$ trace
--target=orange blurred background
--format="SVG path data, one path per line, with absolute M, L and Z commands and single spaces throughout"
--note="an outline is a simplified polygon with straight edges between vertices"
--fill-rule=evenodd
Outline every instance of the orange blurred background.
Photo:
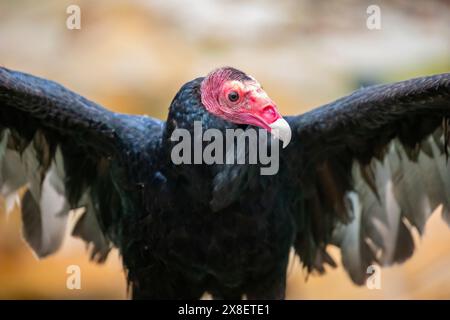
M 0 1 L 0 65 L 58 81 L 71 89 L 116 111 L 144 114 L 164 119 L 171 99 L 182 84 L 219 66 L 230 65 L 243 70 L 257 78 L 285 114 L 298 114 L 346 94 L 362 85 L 401 80 L 417 76 L 450 71 L 450 3 L 446 1 L 312 1 L 206 1 L 128 1 L 124 0 L 112 1 L 21 1 Z M 20 238 L 20 216 L 16 209 L 10 216 L 0 213 L 0 299 L 26 298 L 51 299 L 127 299 L 126 282 L 118 254 L 114 251 L 103 266 L 90 263 L 83 242 L 68 237 L 59 253 L 38 262 Z M 292 259 L 289 269 L 287 297 L 291 299 L 366 299 L 450 299 L 450 232 L 437 211 L 430 220 L 423 239 L 416 238 L 417 247 L 414 257 L 403 265 L 383 269 L 380 291 L 354 286 L 342 268 L 330 270 L 323 276 L 310 276 L 308 280 L 297 259 Z M 81 8 L 81 30 L 70 30 L 66 28 L 67 6 L 75 4 Z M 367 6 L 377 4 L 381 10 L 381 30 L 369 30 L 366 26 Z M 81 269 L 81 290 L 66 289 L 68 265 L 79 265 Z M 334 249 L 333 255 L 339 261 L 339 253 Z

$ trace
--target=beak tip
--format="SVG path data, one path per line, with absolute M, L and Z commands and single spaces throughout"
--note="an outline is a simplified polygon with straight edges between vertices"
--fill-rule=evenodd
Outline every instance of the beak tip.
M 281 118 L 279 118 L 274 122 L 270 125 L 271 131 L 274 136 L 283 142 L 282 149 L 286 148 L 290 142 L 291 138 L 291 129 L 288 123 L 285 119 Z

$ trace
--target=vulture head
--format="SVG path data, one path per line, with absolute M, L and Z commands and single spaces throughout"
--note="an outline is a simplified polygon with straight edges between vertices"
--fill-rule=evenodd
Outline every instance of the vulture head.
M 228 121 L 239 124 L 246 124 L 260 127 L 270 132 L 283 142 L 283 148 L 289 144 L 291 137 L 291 130 L 289 125 L 285 119 L 280 115 L 276 105 L 262 88 L 260 84 L 252 77 L 239 70 L 229 67 L 223 67 L 213 71 L 204 78 L 201 85 L 201 100 L 208 112 Z

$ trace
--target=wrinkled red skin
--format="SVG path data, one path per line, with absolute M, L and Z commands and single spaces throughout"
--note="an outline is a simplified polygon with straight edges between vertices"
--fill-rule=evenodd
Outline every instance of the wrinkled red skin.
M 269 125 L 281 118 L 281 116 L 275 104 L 261 87 L 257 81 L 251 78 L 239 80 L 233 79 L 232 74 L 223 69 L 218 69 L 209 74 L 202 83 L 201 88 L 201 95 L 202 103 L 209 112 L 217 116 L 234 123 L 254 125 L 265 129 L 270 132 L 272 130 Z M 234 90 L 239 96 L 237 101 L 230 101 L 228 96 Z

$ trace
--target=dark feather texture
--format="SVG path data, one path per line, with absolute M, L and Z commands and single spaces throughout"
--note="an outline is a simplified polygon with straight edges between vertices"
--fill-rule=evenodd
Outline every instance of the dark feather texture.
M 348 96 L 298 117 L 293 117 L 288 120 L 298 135 L 284 156 L 291 160 L 301 159 L 307 163 L 292 169 L 290 175 L 297 173 L 298 180 L 290 180 L 300 190 L 325 190 L 319 195 L 320 203 L 314 193 L 303 197 L 303 204 L 298 213 L 321 217 L 322 221 L 310 222 L 325 225 L 331 222 L 331 227 L 313 236 L 314 244 L 310 249 L 316 251 L 331 242 L 341 247 L 344 265 L 355 282 L 362 284 L 367 276 L 367 267 L 374 263 L 385 265 L 403 261 L 412 255 L 414 247 L 410 225 L 422 233 L 427 219 L 433 210 L 440 204 L 444 204 L 444 217 L 448 210 L 450 173 L 447 162 L 448 143 L 447 119 L 450 115 L 450 74 L 444 74 L 387 85 L 381 85 L 361 89 Z M 298 244 L 295 249 L 302 256 L 310 257 L 315 255 L 305 251 L 307 247 Z M 309 270 L 314 269 L 313 260 L 303 259 Z M 353 219 L 348 225 L 344 219 L 348 215 Z M 297 239 L 303 239 L 306 234 L 298 232 Z M 346 206 L 346 201 L 350 196 L 352 204 Z M 327 172 L 323 172 L 323 165 L 327 164 Z M 312 168 L 305 171 L 305 166 Z

